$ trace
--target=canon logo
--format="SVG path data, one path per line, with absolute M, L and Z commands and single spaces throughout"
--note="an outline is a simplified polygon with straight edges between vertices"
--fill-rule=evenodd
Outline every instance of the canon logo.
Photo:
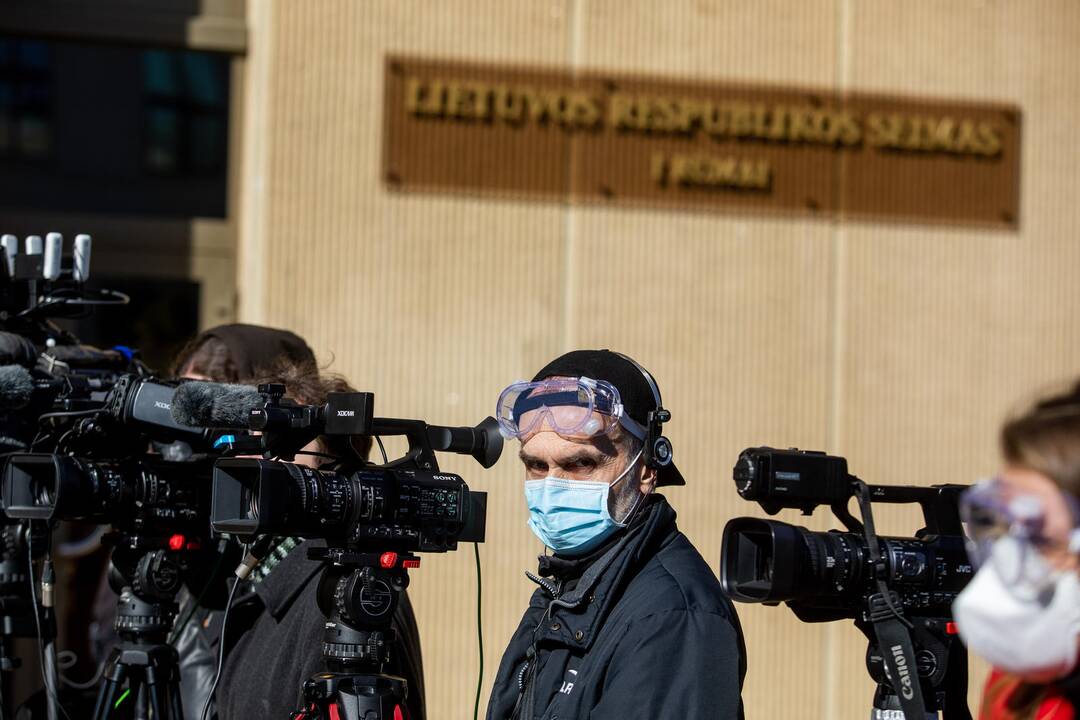
M 914 694 L 912 687 L 912 681 L 903 651 L 902 646 L 896 645 L 889 648 L 893 655 L 899 676 L 901 686 L 900 690 L 904 698 L 909 700 L 913 698 Z
M 337 417 L 355 417 L 355 411 L 353 410 L 337 410 Z

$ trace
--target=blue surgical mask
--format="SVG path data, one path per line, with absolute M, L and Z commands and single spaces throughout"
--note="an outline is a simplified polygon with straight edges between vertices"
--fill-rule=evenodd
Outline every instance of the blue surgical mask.
M 623 528 L 633 515 L 641 498 L 639 497 L 623 522 L 617 522 L 609 515 L 608 500 L 610 488 L 623 479 L 637 463 L 640 453 L 613 482 L 568 479 L 549 476 L 544 479 L 525 481 L 525 495 L 530 516 L 527 524 L 537 537 L 548 547 L 560 554 L 571 556 L 584 554 L 597 547 L 619 529 Z

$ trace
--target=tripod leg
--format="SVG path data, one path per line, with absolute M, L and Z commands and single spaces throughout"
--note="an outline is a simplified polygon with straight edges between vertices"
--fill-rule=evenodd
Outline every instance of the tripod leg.
M 169 685 L 169 692 L 170 706 L 173 720 L 183 720 L 184 718 L 179 681 L 179 673 L 178 669 L 174 668 Z
M 93 716 L 94 720 L 106 720 L 112 712 L 119 687 L 123 684 L 126 674 L 126 667 L 115 663 L 106 673 L 103 684 L 99 691 Z
M 145 668 L 146 685 L 145 685 L 151 711 L 155 720 L 164 720 L 165 716 L 161 712 L 162 703 L 160 695 L 167 690 L 167 685 L 163 686 L 158 683 L 157 671 L 152 665 Z
M 136 697 L 135 711 L 134 720 L 150 720 L 148 696 L 147 687 L 144 679 L 139 686 L 137 692 L 133 691 Z

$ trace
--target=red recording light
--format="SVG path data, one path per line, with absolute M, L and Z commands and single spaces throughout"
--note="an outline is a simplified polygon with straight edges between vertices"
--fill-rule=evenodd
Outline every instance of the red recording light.
M 955 622 L 947 622 L 946 627 L 946 633 L 949 635 L 958 635 L 958 628 Z
M 420 559 L 403 560 L 403 567 L 406 569 L 414 569 L 420 567 Z
M 403 720 L 403 715 L 400 706 L 395 705 L 394 709 L 393 720 Z
M 174 551 L 179 551 L 184 548 L 187 539 L 181 534 L 173 534 L 168 541 L 168 547 Z
M 384 552 L 380 557 L 380 564 L 383 569 L 392 569 L 397 563 L 397 553 L 393 552 Z

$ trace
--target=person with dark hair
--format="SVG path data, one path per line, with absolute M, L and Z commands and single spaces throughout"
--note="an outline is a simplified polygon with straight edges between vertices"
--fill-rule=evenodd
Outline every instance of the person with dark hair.
M 1003 465 L 997 476 L 974 485 L 961 497 L 961 513 L 967 529 L 969 553 L 978 572 L 952 606 L 960 635 L 969 649 L 989 661 L 995 667 L 985 687 L 979 719 L 988 720 L 1074 720 L 1080 707 L 1080 385 L 1071 391 L 1046 398 L 1004 424 L 999 438 Z
M 246 717 L 284 717 L 299 706 L 302 682 L 322 668 L 322 643 L 324 620 L 316 601 L 316 591 L 323 564 L 308 560 L 307 549 L 313 542 L 297 538 L 278 538 L 235 597 L 225 630 L 225 659 L 214 703 L 218 720 Z M 349 392 L 352 388 L 340 377 L 320 375 L 315 355 L 303 340 L 291 332 L 250 325 L 225 325 L 206 331 L 191 341 L 178 357 L 173 369 L 178 377 L 243 384 L 278 383 L 286 385 L 288 397 L 306 404 L 324 404 L 328 392 Z M 181 658 L 181 689 L 186 720 L 199 719 L 213 682 L 222 632 L 222 608 L 192 607 L 193 599 L 188 595 L 179 614 L 176 645 Z M 425 713 L 422 660 L 417 622 L 407 596 L 404 592 L 393 621 L 396 638 L 387 672 L 404 677 L 408 684 L 407 707 L 411 720 L 423 720 Z M 372 438 L 323 437 L 307 445 L 294 461 L 316 467 L 322 455 L 366 461 Z
M 496 412 L 504 436 L 519 438 L 529 528 L 554 554 L 540 556 L 538 575 L 526 574 L 538 587 L 503 656 L 490 697 L 487 720 L 551 718 L 611 720 L 634 718 L 742 718 L 741 688 L 746 666 L 741 628 L 734 609 L 706 562 L 676 525 L 676 513 L 664 497 L 653 493 L 658 486 L 686 484 L 672 460 L 672 445 L 662 434 L 662 424 L 670 419 L 652 375 L 629 357 L 605 349 L 569 352 L 548 364 L 530 381 L 515 382 L 501 393 Z

